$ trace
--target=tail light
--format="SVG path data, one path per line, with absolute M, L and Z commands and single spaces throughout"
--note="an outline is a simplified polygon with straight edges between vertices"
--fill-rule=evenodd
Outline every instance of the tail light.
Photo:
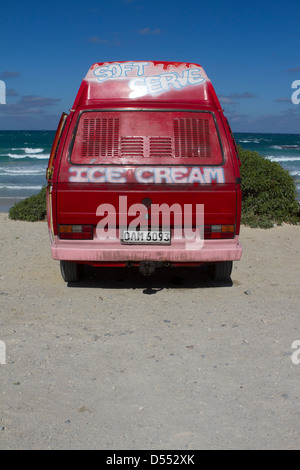
M 204 238 L 207 239 L 232 239 L 234 238 L 235 230 L 235 226 L 233 225 L 205 225 L 204 230 Z
M 58 234 L 60 239 L 79 240 L 89 240 L 93 239 L 93 226 L 89 225 L 59 225 L 58 228 Z

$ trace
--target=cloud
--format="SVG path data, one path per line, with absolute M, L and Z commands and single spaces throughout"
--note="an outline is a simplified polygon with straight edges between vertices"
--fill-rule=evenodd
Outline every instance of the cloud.
M 227 96 L 227 97 L 223 95 L 219 95 L 219 100 L 221 104 L 235 104 L 236 102 Z
M 150 27 L 146 27 L 142 29 L 139 29 L 137 32 L 142 35 L 158 35 L 162 32 L 161 31 L 160 29 L 151 29 Z
M 296 105 L 277 114 L 262 114 L 255 117 L 247 115 L 244 115 L 232 112 L 227 112 L 226 114 L 233 131 L 234 132 L 272 133 L 286 134 L 293 133 L 298 134 L 300 126 L 300 105 Z
M 228 111 L 227 113 L 226 111 L 226 116 L 231 124 L 236 123 L 241 124 L 239 123 L 249 122 L 250 117 L 245 114 L 234 112 L 232 112 Z
M 241 93 L 232 93 L 228 96 L 231 98 L 236 99 L 241 99 L 256 98 L 257 96 L 257 95 L 251 92 L 245 92 Z
M 111 46 L 115 46 L 117 47 L 122 45 L 120 41 L 116 38 L 114 40 L 110 40 L 102 38 L 96 35 L 94 35 L 88 39 L 88 42 L 95 44 Z
M 295 67 L 297 68 L 290 68 L 285 71 L 288 73 L 300 73 L 300 67 Z
M 60 112 L 56 114 L 34 114 L 23 116 L 25 115 L 4 115 L 2 116 L 0 112 L 0 129 L 5 130 L 56 130 L 59 120 L 61 114 Z M 0 109 L 6 107 L 4 106 L 0 106 Z
M 38 107 L 44 107 L 53 106 L 57 104 L 62 100 L 58 98 L 45 98 L 38 96 L 33 95 L 29 95 L 27 96 L 23 96 L 19 102 L 20 105 L 31 107 L 31 106 Z
M 295 107 L 279 112 L 281 113 L 270 115 L 264 115 L 258 118 L 252 123 L 254 127 L 261 130 L 256 131 L 261 132 L 286 133 L 299 133 L 300 123 L 300 106 L 293 106 Z
M 5 71 L 1 73 L 0 74 L 0 78 L 5 80 L 6 79 L 14 78 L 22 76 L 21 75 L 21 73 L 12 71 Z
M 110 42 L 106 39 L 103 39 L 95 35 L 95 36 L 90 37 L 88 40 L 90 43 L 95 44 L 105 44 L 105 45 L 109 43 Z
M 46 108 L 57 105 L 61 100 L 57 98 L 46 98 L 38 96 L 32 95 L 24 96 L 16 103 L 14 104 L 7 104 L 0 107 L 0 113 L 2 114 L 14 116 L 21 117 L 38 114 L 44 114 Z
M 250 99 L 255 98 L 258 96 L 257 95 L 251 92 L 248 92 L 246 91 L 242 93 L 230 93 L 229 95 L 225 95 L 221 94 L 219 96 L 220 103 L 225 104 L 236 104 L 242 99 Z
M 291 98 L 278 98 L 274 100 L 274 102 L 281 103 L 287 103 L 291 104 Z
M 17 92 L 14 89 L 10 88 L 6 90 L 6 96 L 14 97 L 19 96 Z

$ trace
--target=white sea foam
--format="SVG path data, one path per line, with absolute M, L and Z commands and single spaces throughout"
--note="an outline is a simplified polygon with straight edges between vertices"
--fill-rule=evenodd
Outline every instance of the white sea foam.
M 268 159 L 275 162 L 282 162 L 299 161 L 300 163 L 300 154 L 298 157 L 288 156 L 280 156 L 276 157 L 272 155 L 270 155 L 266 157 L 268 158 Z
M 7 156 L 11 158 L 18 159 L 30 158 L 35 159 L 39 159 L 43 160 L 45 159 L 49 159 L 50 155 L 51 154 L 23 154 L 25 155 L 13 154 L 9 153 L 5 155 L 0 155 L 3 156 Z
M 36 154 L 41 153 L 45 150 L 44 149 L 40 148 L 35 148 L 37 149 L 31 148 L 25 148 L 24 150 L 26 154 Z
M 9 167 L 0 167 L 0 175 L 3 176 L 16 176 L 21 175 L 19 176 L 34 175 L 41 175 L 45 174 L 45 168 L 27 168 L 19 167 L 18 169 L 14 169 Z
M 269 146 L 274 149 L 285 150 L 299 150 L 300 148 L 299 144 L 297 145 L 275 145 Z
M 40 148 L 29 148 L 25 147 L 27 148 L 13 148 L 10 150 L 15 151 L 23 151 L 27 154 L 33 154 L 40 153 L 44 151 L 44 149 Z
M 41 185 L 37 186 L 28 186 L 22 185 L 24 186 L 16 185 L 8 185 L 2 184 L 1 186 L 0 184 L 0 189 L 17 190 L 38 190 L 42 189 L 42 187 Z

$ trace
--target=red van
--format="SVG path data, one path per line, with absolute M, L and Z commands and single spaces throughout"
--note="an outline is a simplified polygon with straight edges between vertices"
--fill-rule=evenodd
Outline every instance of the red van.
M 214 280 L 225 281 L 230 279 L 233 261 L 241 259 L 242 249 L 239 240 L 241 208 L 240 162 L 234 139 L 213 87 L 202 67 L 192 63 L 132 61 L 97 63 L 91 67 L 82 83 L 69 115 L 62 114 L 53 145 L 47 171 L 48 188 L 47 195 L 48 222 L 53 260 L 60 260 L 62 277 L 67 282 L 79 281 L 85 266 L 112 267 L 137 266 L 143 274 L 151 274 L 159 266 L 195 266 L 209 264 L 209 272 Z

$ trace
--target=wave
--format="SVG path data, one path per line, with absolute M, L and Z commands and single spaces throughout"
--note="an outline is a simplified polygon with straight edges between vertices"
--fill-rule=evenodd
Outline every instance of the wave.
M 10 150 L 15 151 L 21 150 L 23 151 L 27 154 L 32 154 L 41 153 L 45 150 L 42 148 L 13 148 Z
M 270 147 L 274 149 L 287 150 L 300 150 L 300 146 L 298 145 L 273 145 Z
M 12 185 L 0 184 L 0 189 L 18 190 L 41 190 L 43 186 L 42 185 L 34 186 L 26 186 Z
M 44 175 L 45 173 L 45 169 L 43 168 L 36 169 L 32 168 L 23 168 L 21 167 L 17 169 L 15 169 L 0 167 L 0 176 L 13 176 L 40 175 Z
M 255 143 L 259 144 L 261 142 L 258 140 L 237 140 L 238 142 L 243 143 Z
M 23 159 L 27 158 L 44 160 L 49 159 L 50 155 L 51 154 L 26 154 L 22 155 L 9 153 L 7 154 L 1 154 L 0 157 L 3 156 L 4 156 L 15 159 Z
M 290 171 L 291 176 L 299 177 L 298 176 L 300 177 L 300 171 L 293 170 L 295 171 Z
M 300 162 L 300 154 L 298 157 L 288 156 L 281 156 L 277 157 L 270 155 L 265 157 L 274 162 L 283 162 L 296 161 Z

